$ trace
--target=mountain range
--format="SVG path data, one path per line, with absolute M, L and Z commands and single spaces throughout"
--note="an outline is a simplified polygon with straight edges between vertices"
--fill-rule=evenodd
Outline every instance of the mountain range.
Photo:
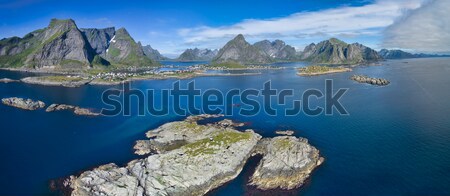
M 176 59 L 179 61 L 209 61 L 211 60 L 217 55 L 218 51 L 219 50 L 201 49 L 196 48 L 192 49 L 187 49 Z
M 116 29 L 112 27 L 102 29 L 90 28 L 78 28 L 72 19 L 62 20 L 52 19 L 46 28 L 36 30 L 22 37 L 5 38 L 0 40 L 0 67 L 28 68 L 77 69 L 82 69 L 94 67 L 117 66 L 158 66 L 160 60 L 169 60 L 149 45 L 144 46 L 132 38 L 125 28 Z M 239 34 L 223 46 L 220 50 L 202 49 L 195 48 L 186 50 L 175 60 L 182 61 L 212 61 L 212 63 L 221 63 L 232 62 L 242 64 L 264 64 L 282 61 L 308 61 L 319 64 L 357 64 L 378 61 L 384 59 L 418 58 L 427 57 L 448 57 L 448 55 L 413 54 L 399 50 L 390 50 L 384 49 L 378 52 L 368 47 L 358 43 L 349 44 L 335 38 L 308 45 L 302 52 L 298 51 L 293 47 L 280 40 L 271 41 L 265 40 L 251 44 L 245 40 L 243 35 Z
M 314 63 L 325 64 L 355 64 L 376 61 L 384 59 L 374 50 L 359 43 L 348 44 L 335 38 L 323 41 L 317 44 L 312 43 L 306 47 L 303 52 L 297 52 L 294 47 L 287 45 L 282 40 L 276 40 L 272 42 L 265 40 L 256 43 L 252 45 L 246 41 L 243 35 L 239 35 L 227 43 L 224 47 L 220 49 L 218 54 L 212 61 L 216 63 L 231 62 L 235 62 L 243 64 L 248 64 L 269 63 L 279 61 L 296 61 L 301 60 L 306 61 L 310 61 Z
M 22 38 L 16 37 L 7 38 L 0 40 L 0 67 L 54 68 L 73 69 L 82 69 L 97 66 L 117 65 L 118 66 L 155 66 L 159 64 L 145 55 L 143 48 L 140 43 L 135 42 L 126 29 L 121 28 L 116 31 L 114 27 L 102 29 L 96 29 L 92 28 L 86 29 L 79 29 L 72 19 L 62 20 L 52 19 L 49 25 L 45 28 L 33 31 Z
M 426 54 L 422 53 L 416 54 L 409 53 L 401 50 L 393 50 L 383 49 L 378 52 L 380 56 L 381 56 L 385 59 L 396 59 L 415 58 L 421 58 L 440 57 L 450 57 L 450 55 L 446 55 L 430 54 Z

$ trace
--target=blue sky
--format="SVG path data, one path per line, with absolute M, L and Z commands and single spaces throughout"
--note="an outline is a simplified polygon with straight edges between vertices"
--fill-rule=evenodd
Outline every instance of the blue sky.
M 90 1 L 82 0 L 76 1 L 30 0 L 8 1 L 0 0 L 0 37 L 22 36 L 33 30 L 47 26 L 51 18 L 73 18 L 79 27 L 93 27 L 100 28 L 112 26 L 119 27 L 125 27 L 136 40 L 153 47 L 170 56 L 178 55 L 183 50 L 190 47 L 209 48 L 219 48 L 238 33 L 243 33 L 249 42 L 253 42 L 264 39 L 281 39 L 301 50 L 307 44 L 332 37 L 337 37 L 349 42 L 359 42 L 378 49 L 385 45 L 384 33 L 387 28 L 397 23 L 409 13 L 421 8 L 426 0 L 310 0 L 291 0 L 263 1 L 259 0 L 197 1 L 117 1 L 113 0 L 105 1 Z M 390 48 L 405 48 L 394 45 Z M 406 48 L 419 51 L 417 48 Z

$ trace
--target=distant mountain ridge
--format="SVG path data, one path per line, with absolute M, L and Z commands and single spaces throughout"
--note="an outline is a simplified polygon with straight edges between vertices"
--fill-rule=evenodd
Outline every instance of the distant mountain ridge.
M 328 64 L 354 64 L 370 62 L 378 61 L 384 59 L 376 51 L 370 48 L 358 43 L 348 44 L 340 40 L 335 38 L 331 38 L 331 39 L 323 41 L 317 44 L 313 43 L 305 47 L 305 50 L 301 54 L 301 59 L 315 63 Z
M 150 59 L 159 61 L 164 60 L 168 60 L 170 59 L 160 54 L 160 52 L 158 50 L 154 49 L 149 45 L 147 45 L 142 47 L 145 55 L 150 58 Z
M 414 54 L 410 53 L 400 50 L 393 50 L 383 49 L 378 52 L 380 56 L 381 56 L 385 59 L 396 59 L 415 58 L 419 58 L 438 57 L 450 57 L 450 55 L 446 55 L 428 54 L 424 54 L 422 53 L 418 54 Z
M 280 61 L 289 61 L 296 60 L 297 58 L 297 54 L 295 48 L 291 46 L 286 44 L 284 41 L 280 40 L 276 39 L 278 40 L 271 42 L 269 40 L 265 40 L 254 43 L 253 45 L 263 51 L 268 55 L 275 60 Z
M 196 48 L 192 49 L 187 49 L 176 59 L 179 61 L 208 61 L 212 60 L 217 54 L 218 52 L 217 48 L 216 50 L 206 49 L 201 49 Z
M 103 29 L 87 28 L 79 29 L 72 19 L 62 20 L 56 19 L 52 19 L 48 27 L 34 31 L 26 35 L 22 38 L 16 37 L 7 38 L 0 40 L 0 67 L 13 67 L 42 68 L 83 69 L 98 65 L 102 66 L 112 64 L 120 66 L 154 66 L 159 64 L 146 56 L 141 45 L 136 42 L 123 27 L 117 30 L 113 27 Z
M 291 46 L 280 40 L 276 40 L 272 42 L 265 40 L 257 42 L 252 45 L 246 41 L 243 35 L 240 34 L 228 42 L 225 46 L 220 49 L 218 55 L 213 59 L 213 63 L 234 62 L 244 64 L 263 64 L 282 61 L 308 61 L 321 64 L 355 64 L 371 62 L 375 62 L 383 59 L 378 53 L 378 52 L 368 47 L 358 43 L 348 44 L 338 39 L 334 38 L 329 39 L 316 44 L 313 43 L 305 47 L 304 52 L 297 52 L 294 47 Z
M 212 61 L 213 63 L 217 63 L 234 62 L 242 64 L 263 64 L 273 62 L 273 59 L 266 53 L 257 47 L 248 43 L 242 34 L 238 34 L 235 38 L 231 40 L 222 47 Z

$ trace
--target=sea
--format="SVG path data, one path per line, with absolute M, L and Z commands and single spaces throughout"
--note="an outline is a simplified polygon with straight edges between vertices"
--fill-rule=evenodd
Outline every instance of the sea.
M 426 195 L 450 195 L 450 58 L 421 58 L 383 61 L 377 65 L 363 65 L 355 67 L 349 72 L 309 77 L 297 76 L 296 68 L 307 66 L 306 62 L 274 64 L 285 69 L 258 70 L 258 74 L 235 76 L 206 76 L 186 79 L 144 80 L 130 82 L 130 88 L 145 91 L 151 89 L 158 92 L 164 89 L 170 89 L 179 81 L 181 88 L 187 88 L 187 83 L 194 82 L 196 88 L 201 90 L 216 89 L 224 93 L 234 89 L 262 89 L 264 83 L 270 81 L 272 88 L 278 90 L 291 89 L 296 93 L 286 99 L 286 104 L 270 103 L 271 107 L 278 111 L 277 115 L 260 112 L 250 116 L 245 116 L 237 112 L 244 107 L 232 107 L 233 112 L 225 118 L 247 123 L 245 128 L 254 130 L 265 137 L 274 137 L 276 130 L 295 130 L 295 136 L 307 138 L 309 143 L 317 148 L 325 159 L 324 163 L 316 169 L 302 187 L 289 191 L 277 190 L 263 192 L 247 185 L 250 176 L 258 162 L 257 158 L 250 159 L 239 176 L 223 186 L 212 191 L 209 195 Z M 169 113 L 163 116 L 139 115 L 140 102 L 134 97 L 130 103 L 131 115 L 102 116 L 98 117 L 77 116 L 68 111 L 52 112 L 48 113 L 44 110 L 26 111 L 0 104 L 0 187 L 0 195 L 50 195 L 59 194 L 50 188 L 50 182 L 80 173 L 104 164 L 113 163 L 122 166 L 133 159 L 144 158 L 133 154 L 133 147 L 136 140 L 145 139 L 145 133 L 165 123 L 184 119 L 190 114 L 178 115 L 173 110 L 173 105 L 156 104 L 156 108 L 169 107 Z M 122 85 L 106 86 L 87 85 L 76 88 L 37 85 L 21 83 L 0 83 L 0 98 L 19 97 L 41 100 L 47 104 L 62 103 L 98 110 L 110 107 L 102 101 L 102 94 L 109 89 L 121 89 Z M 338 100 L 349 114 L 341 114 L 334 108 L 332 114 L 309 115 L 303 112 L 290 116 L 283 115 L 282 110 L 291 107 L 293 99 L 302 99 L 301 94 L 311 88 L 325 92 L 325 84 L 328 79 L 333 81 L 333 93 L 340 89 L 346 89 L 346 93 Z M 372 77 L 384 78 L 392 82 L 387 86 L 376 86 L 358 83 L 349 79 L 354 74 L 363 74 Z M 1 70 L 0 78 L 18 79 L 41 74 Z M 311 97 L 311 107 L 323 107 L 325 98 Z M 188 66 L 196 63 L 163 62 L 165 65 Z M 200 99 L 194 102 L 201 105 Z M 242 70 L 235 73 L 247 72 Z

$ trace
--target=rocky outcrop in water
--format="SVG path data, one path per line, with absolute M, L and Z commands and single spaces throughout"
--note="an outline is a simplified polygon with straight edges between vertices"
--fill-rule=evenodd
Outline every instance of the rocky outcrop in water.
M 295 48 L 291 46 L 280 40 L 276 40 L 272 42 L 268 40 L 262 40 L 264 41 L 257 42 L 253 44 L 253 45 L 263 51 L 272 58 L 277 61 L 289 61 L 298 60 Z
M 365 83 L 373 85 L 384 86 L 389 84 L 390 82 L 388 80 L 380 78 L 374 78 L 364 75 L 354 75 L 349 79 L 356 81 L 360 83 Z
M 252 181 L 258 188 L 269 189 L 280 187 L 288 189 L 298 187 L 315 167 L 320 164 L 320 158 L 316 149 L 308 144 L 306 140 L 293 137 L 283 137 L 269 138 L 261 140 L 261 136 L 251 130 L 241 131 L 236 130 L 232 125 L 241 125 L 228 120 L 209 123 L 204 125 L 197 122 L 206 118 L 221 117 L 217 115 L 201 115 L 189 117 L 183 121 L 167 123 L 147 133 L 148 140 L 139 141 L 135 147 L 138 154 L 154 153 L 145 158 L 132 161 L 122 168 L 114 164 L 107 164 L 83 173 L 77 177 L 71 176 L 66 184 L 72 189 L 72 195 L 204 195 L 209 191 L 235 178 L 241 171 L 249 157 L 256 154 L 263 154 L 265 158 L 260 163 Z M 267 179 L 270 175 L 274 179 Z
M 15 82 L 19 82 L 19 80 L 15 80 L 8 78 L 1 78 L 0 81 L 2 83 L 8 83 Z
M 150 155 L 149 157 L 132 161 L 125 167 L 118 167 L 112 163 L 83 173 L 79 177 L 71 179 L 72 195 L 190 195 L 202 195 L 215 188 L 235 178 L 241 171 L 246 161 L 251 155 L 254 148 L 261 137 L 252 131 L 241 132 L 233 129 L 226 129 L 213 126 L 199 125 L 194 121 L 187 120 L 178 122 L 168 123 L 157 129 L 150 135 L 160 142 L 170 145 L 179 140 L 185 139 L 185 144 L 163 153 Z
M 176 59 L 179 61 L 209 61 L 213 59 L 218 53 L 218 50 L 202 49 L 195 48 L 193 49 L 187 49 Z
M 245 39 L 243 35 L 240 34 L 230 41 L 223 47 L 219 50 L 218 54 L 214 57 L 213 61 L 214 63 L 235 62 L 243 64 L 260 64 L 269 63 L 273 61 L 265 52 L 254 46 L 248 43 Z
M 317 44 L 311 44 L 306 47 L 301 55 L 302 59 L 316 63 L 329 64 L 355 64 L 371 62 L 382 60 L 382 57 L 374 50 L 370 48 L 358 43 L 348 44 L 342 41 L 334 38 L 321 42 Z
M 90 116 L 98 116 L 101 114 L 99 113 L 93 112 L 90 110 L 85 108 L 81 108 L 77 106 L 68 105 L 64 104 L 51 104 L 48 108 L 47 106 L 46 112 L 51 112 L 65 110 L 73 111 L 73 113 L 77 115 Z
M 323 162 L 323 158 L 319 157 L 319 151 L 313 147 L 309 145 L 307 140 L 303 138 L 298 138 L 290 136 L 280 136 L 273 138 L 266 138 L 260 141 L 260 142 L 263 147 L 263 153 L 264 155 L 251 178 L 250 183 L 260 189 L 264 190 L 280 188 L 281 189 L 291 189 L 300 187 L 310 175 L 313 170 Z
M 16 97 L 13 97 L 9 98 L 3 98 L 2 101 L 3 104 L 14 107 L 26 110 L 36 110 L 45 107 L 45 103 L 41 101 L 36 101 L 29 99 L 25 99 Z

